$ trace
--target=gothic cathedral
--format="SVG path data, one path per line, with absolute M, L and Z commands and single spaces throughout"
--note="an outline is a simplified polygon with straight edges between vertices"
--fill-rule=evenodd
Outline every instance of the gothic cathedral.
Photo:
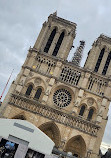
M 55 12 L 48 17 L 48 21 L 44 22 L 42 28 L 33 48 L 29 49 L 27 57 L 16 79 L 12 84 L 2 104 L 1 109 L 1 115 L 0 117 L 14 119 L 21 119 L 26 120 L 30 122 L 40 129 L 53 140 L 55 144 L 55 148 L 59 151 L 70 152 L 76 157 L 83 158 L 98 158 L 99 150 L 106 124 L 108 119 L 107 115 L 111 98 L 111 61 L 111 38 L 107 37 L 103 34 L 99 36 L 97 40 L 93 43 L 92 47 L 88 54 L 84 67 L 82 69 L 79 65 L 79 60 L 80 56 L 78 55 L 81 51 L 85 41 L 81 41 L 80 47 L 78 49 L 79 53 L 76 53 L 71 63 L 66 60 L 72 47 L 74 38 L 75 38 L 76 24 L 67 20 L 58 17 Z

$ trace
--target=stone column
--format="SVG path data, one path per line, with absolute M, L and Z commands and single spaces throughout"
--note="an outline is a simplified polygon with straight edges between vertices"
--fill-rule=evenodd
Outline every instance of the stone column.
M 16 87 L 15 90 L 16 91 L 20 93 L 21 93 L 21 92 L 26 81 L 27 76 L 29 76 L 30 70 L 26 68 L 23 68 L 25 69 L 21 69 L 23 70 L 21 76 L 20 74 L 19 79 Z
M 58 61 L 54 70 L 53 76 L 57 78 L 59 78 L 61 72 L 62 66 L 62 62 L 60 62 Z
M 60 51 L 58 55 L 59 57 L 65 59 L 66 60 L 71 49 L 73 44 L 73 37 L 70 35 L 65 35 L 63 39 L 63 41 L 61 45 Z
M 44 43 L 45 37 L 48 41 L 46 34 L 47 36 L 47 34 L 49 31 L 48 32 L 49 28 L 48 25 L 49 27 L 49 23 L 45 22 L 44 21 L 43 26 L 39 35 L 35 43 L 34 47 L 39 51 L 41 51 L 39 50 L 43 47 L 42 44 Z
M 85 76 L 81 85 L 81 88 L 87 88 L 88 81 L 90 77 L 90 75 L 87 71 L 85 74 Z
M 76 102 L 74 102 L 74 107 L 72 111 L 78 115 L 78 109 L 80 105 L 81 100 L 83 96 L 84 90 L 80 89 L 78 95 L 77 100 L 76 98 Z
M 102 101 L 101 108 L 100 107 L 99 112 L 97 116 L 97 122 L 100 123 L 101 123 L 105 109 L 106 105 L 107 107 L 108 100 L 105 98 L 104 97 Z M 105 115 L 105 117 L 106 117 L 106 116 Z
M 29 60 L 27 64 L 28 67 L 32 68 L 33 64 L 34 66 L 35 59 L 37 55 L 37 53 L 36 52 L 32 52 L 30 56 Z
M 81 75 L 78 83 L 78 87 L 81 87 L 82 84 L 84 79 L 85 74 L 82 70 Z
M 47 102 L 47 100 L 53 85 L 55 83 L 55 79 L 53 78 L 51 78 L 49 82 L 49 84 L 44 95 L 42 100 L 43 102 Z M 56 66 L 54 70 L 54 73 L 51 75 L 57 78 L 59 78 L 61 70 L 62 64 L 61 62 L 57 62 Z
M 99 46 L 93 46 L 89 53 L 85 64 L 85 68 L 89 69 L 90 70 L 94 70 L 94 69 L 96 65 L 96 63 L 98 59 L 101 49 L 100 50 Z
M 52 55 L 53 52 L 55 48 L 59 38 L 60 34 L 58 31 L 57 31 L 53 40 L 50 48 L 48 54 Z
M 51 91 L 53 85 L 55 81 L 54 77 L 53 79 L 52 77 L 49 82 L 49 84 L 46 90 L 42 100 L 44 104 L 45 103 L 46 103 L 48 99 L 48 97 Z
M 107 87 L 106 86 L 104 96 L 108 98 L 110 101 L 111 99 L 111 81 L 109 81 Z

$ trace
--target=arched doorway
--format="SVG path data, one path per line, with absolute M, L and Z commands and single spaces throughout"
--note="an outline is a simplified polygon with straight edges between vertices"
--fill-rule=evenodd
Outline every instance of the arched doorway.
M 57 147 L 59 147 L 61 138 L 59 129 L 55 123 L 53 122 L 48 122 L 43 124 L 38 128 L 45 133 L 48 137 L 52 139 L 52 140 L 55 144 L 55 147 L 59 148 Z
M 65 147 L 65 152 L 70 152 L 74 155 L 73 156 L 80 158 L 78 157 L 85 157 L 86 149 L 86 145 L 84 139 L 83 140 L 82 136 L 78 135 L 79 136 L 72 137 L 67 143 Z
M 15 119 L 26 120 L 25 116 L 21 114 L 15 116 L 11 119 Z

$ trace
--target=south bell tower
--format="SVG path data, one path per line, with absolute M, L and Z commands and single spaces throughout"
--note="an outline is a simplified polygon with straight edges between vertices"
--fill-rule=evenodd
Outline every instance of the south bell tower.
M 87 68 L 93 71 L 99 73 L 97 74 L 101 74 L 104 78 L 105 76 L 110 77 L 111 73 L 111 62 L 110 64 L 111 56 L 111 38 L 108 37 L 102 34 L 101 34 L 99 38 L 93 43 L 93 47 L 92 48 L 89 52 L 89 54 L 86 61 L 85 66 L 85 68 Z
M 66 153 L 71 152 L 75 157 L 90 158 L 98 158 L 99 150 L 102 139 L 107 121 L 107 116 L 109 105 L 111 98 L 111 84 L 110 73 L 111 69 L 110 64 L 110 60 L 111 39 L 103 35 L 100 36 L 94 43 L 89 53 L 84 67 L 82 68 L 79 66 L 74 64 L 74 61 L 70 62 L 66 60 L 69 53 L 72 47 L 75 36 L 76 24 L 66 20 L 59 17 L 54 13 L 49 16 L 48 21 L 43 24 L 41 31 L 33 48 L 30 48 L 26 59 L 16 79 L 12 84 L 9 91 L 2 104 L 1 111 L 1 117 L 15 119 L 24 119 L 32 123 L 39 128 L 51 138 L 55 142 L 56 154 L 63 154 L 63 157 Z

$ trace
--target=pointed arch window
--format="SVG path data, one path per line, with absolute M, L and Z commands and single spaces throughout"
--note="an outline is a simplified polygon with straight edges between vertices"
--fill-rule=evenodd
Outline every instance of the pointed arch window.
M 54 38 L 56 33 L 56 29 L 56 28 L 52 30 L 54 31 L 52 31 L 48 40 L 44 49 L 44 52 L 48 53 L 49 49 Z
M 85 107 L 86 109 L 85 105 L 83 105 L 80 110 L 79 115 L 82 116 L 83 116 L 83 115 L 85 111 Z
M 25 94 L 25 95 L 29 96 L 30 95 L 33 88 L 33 86 L 31 85 L 29 85 Z
M 94 112 L 94 109 L 91 108 L 89 111 L 89 113 L 87 119 L 89 122 L 91 120 Z
M 107 71 L 108 67 L 110 63 L 111 57 L 111 52 L 110 52 L 107 58 L 104 68 L 102 72 L 102 75 L 105 75 Z
M 35 99 L 39 99 L 41 95 L 42 91 L 42 89 L 40 88 L 38 88 L 34 97 Z
M 105 51 L 105 49 L 104 47 L 101 51 L 96 64 L 94 71 L 97 72 L 99 68 L 101 62 Z
M 55 56 L 56 56 L 62 43 L 64 36 L 64 32 L 62 32 L 59 38 L 54 50 L 52 55 Z

